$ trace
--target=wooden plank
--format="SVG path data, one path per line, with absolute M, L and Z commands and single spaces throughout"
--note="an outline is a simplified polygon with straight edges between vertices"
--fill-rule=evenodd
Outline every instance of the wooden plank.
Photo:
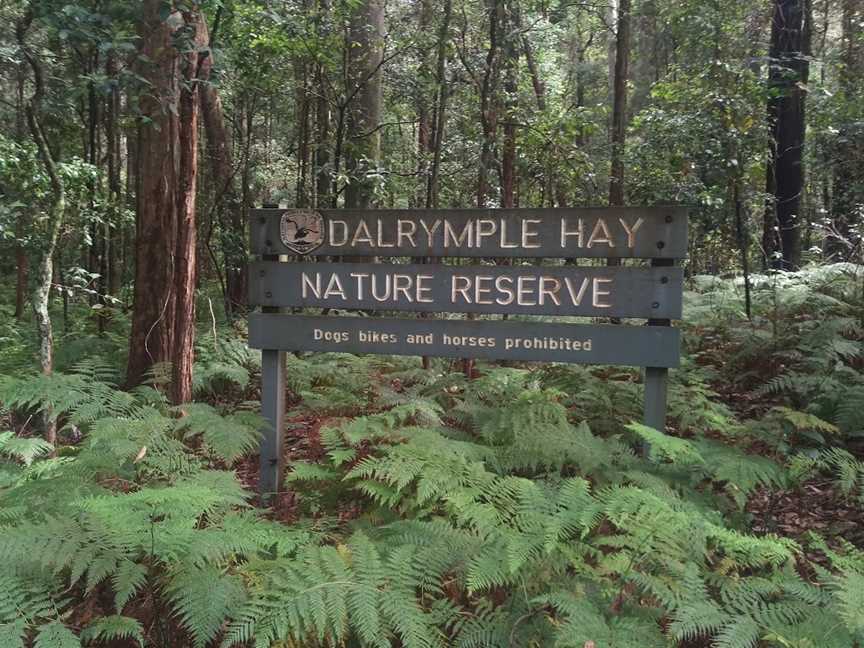
M 256 262 L 250 265 L 249 304 L 267 307 L 311 307 L 336 309 L 393 310 L 423 312 L 448 312 L 564 315 L 602 317 L 681 318 L 683 274 L 680 268 L 490 266 L 468 266 L 337 263 L 328 264 Z
M 422 356 L 463 357 L 586 364 L 664 367 L 677 367 L 679 362 L 680 335 L 677 329 L 666 327 L 642 327 L 617 325 L 582 325 L 503 321 L 433 320 L 311 316 L 256 313 L 249 317 L 249 344 L 252 348 Z
M 687 208 L 678 206 L 562 209 L 361 210 L 317 210 L 252 209 L 250 216 L 251 251 L 259 256 L 272 254 L 431 257 L 672 258 L 684 258 L 687 253 Z

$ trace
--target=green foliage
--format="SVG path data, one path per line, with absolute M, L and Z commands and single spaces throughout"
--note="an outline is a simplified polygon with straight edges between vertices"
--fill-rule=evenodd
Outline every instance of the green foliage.
M 95 360 L 47 378 L 23 374 L 2 379 L 2 405 L 10 414 L 7 432 L 0 433 L 0 560 L 10 568 L 0 579 L 0 639 L 10 646 L 119 642 L 148 646 L 161 633 L 180 633 L 195 647 L 220 645 L 484 647 L 668 646 L 691 641 L 726 648 L 847 648 L 862 640 L 862 550 L 837 538 L 797 540 L 748 530 L 748 498 L 794 487 L 811 478 L 831 478 L 847 506 L 860 506 L 864 468 L 849 445 L 856 413 L 831 407 L 830 393 L 817 390 L 811 403 L 794 400 L 786 390 L 762 390 L 755 374 L 730 380 L 724 373 L 750 366 L 759 351 L 726 325 L 700 323 L 716 337 L 707 345 L 690 335 L 682 369 L 672 373 L 669 426 L 658 431 L 638 423 L 642 384 L 637 371 L 554 366 L 532 369 L 483 365 L 473 381 L 444 367 L 419 372 L 412 360 L 324 355 L 290 359 L 293 455 L 286 477 L 293 496 L 289 525 L 267 518 L 274 512 L 255 507 L 252 495 L 227 468 L 254 449 L 262 423 L 243 400 L 254 386 L 219 373 L 219 363 L 242 368 L 253 381 L 257 365 L 239 352 L 201 354 L 202 367 L 216 367 L 199 393 L 209 401 L 172 408 L 153 385 L 122 393 L 112 366 Z M 835 367 L 821 377 L 855 386 L 856 358 L 844 344 L 826 345 Z M 48 407 L 63 431 L 54 449 L 19 423 Z M 803 325 L 783 332 L 768 353 L 810 366 L 804 355 L 788 355 L 813 333 Z M 83 600 L 96 614 L 82 629 L 72 621 Z M 732 384 L 751 410 L 721 399 Z M 715 361 L 715 343 L 735 370 Z M 855 335 L 837 325 L 832 336 Z M 709 282 L 698 290 L 723 290 Z

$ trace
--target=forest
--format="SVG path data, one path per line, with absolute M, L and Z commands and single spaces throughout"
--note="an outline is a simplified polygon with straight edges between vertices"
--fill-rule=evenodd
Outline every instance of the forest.
M 0 648 L 864 648 L 864 0 L 2 0 L 0 18 Z M 371 268 L 393 246 L 425 240 L 423 230 L 385 216 L 432 210 L 534 210 L 521 227 L 424 223 L 432 256 L 434 226 L 443 246 L 537 247 L 542 227 L 585 249 L 617 237 L 635 247 L 641 220 L 613 219 L 599 229 L 547 219 L 582 208 L 648 211 L 661 205 L 690 213 L 680 267 L 610 257 L 548 261 L 511 252 L 471 260 L 500 280 L 470 273 L 467 260 L 424 257 L 413 282 L 398 272 L 406 256 L 342 283 L 357 258 L 337 250 L 302 275 L 304 298 L 277 314 L 265 272 L 250 213 L 329 213 L 330 245 L 368 242 Z M 680 365 L 664 374 L 665 426 L 646 423 L 650 371 L 636 366 L 471 358 L 312 351 L 262 352 L 253 343 L 254 317 L 288 317 L 302 309 L 323 321 L 391 316 L 436 326 L 539 328 L 597 326 L 626 336 L 672 320 L 681 337 Z M 637 286 L 621 307 L 602 277 L 656 272 L 683 287 L 683 305 L 635 323 L 619 320 L 661 305 Z M 349 227 L 351 209 L 379 215 L 374 229 Z M 560 337 L 546 358 L 592 345 Z M 393 309 L 362 300 L 385 284 Z M 547 310 L 489 310 L 523 298 Z M 459 315 L 430 301 L 434 290 L 452 297 Z M 351 313 L 324 302 L 336 293 Z M 291 220 L 297 241 L 310 229 Z M 280 262 L 282 278 L 301 267 Z M 275 431 L 267 411 L 282 408 Z M 397 312 L 424 303 L 423 314 Z

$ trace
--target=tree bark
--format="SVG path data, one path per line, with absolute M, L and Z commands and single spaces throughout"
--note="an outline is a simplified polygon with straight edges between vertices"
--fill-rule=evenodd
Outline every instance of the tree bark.
M 609 205 L 620 206 L 625 204 L 625 180 L 624 157 L 626 142 L 627 112 L 627 87 L 629 72 L 630 44 L 630 0 L 619 0 L 617 22 L 613 87 L 613 112 L 611 128 L 611 162 L 609 192 Z
M 520 39 L 518 34 L 520 22 L 518 3 L 509 3 L 505 9 L 505 26 L 502 51 L 504 74 L 503 84 L 505 120 L 503 128 L 503 137 L 501 163 L 501 207 L 513 209 L 516 205 L 516 185 L 517 181 L 516 166 L 517 137 L 516 116 L 518 85 L 518 64 Z
M 201 57 L 198 90 L 202 118 L 207 145 L 206 149 L 215 188 L 213 215 L 220 228 L 220 240 L 224 263 L 225 288 L 224 305 L 226 314 L 229 318 L 244 312 L 246 302 L 246 230 L 243 205 L 236 187 L 231 131 L 227 128 L 220 95 L 212 79 L 212 57 L 209 53 Z
M 864 176 L 860 169 L 864 153 L 864 128 L 858 123 L 847 124 L 842 127 L 838 136 L 833 169 L 833 200 L 831 204 L 831 226 L 826 241 L 826 253 L 835 260 L 848 260 L 856 244 L 852 239 L 852 231 L 860 222 L 860 211 L 864 202 Z M 864 0 L 843 0 L 842 25 L 842 42 L 840 76 L 840 92 L 844 101 L 848 104 L 861 101 L 860 83 L 864 68 L 864 36 L 861 22 L 864 18 Z
M 140 107 L 143 118 L 139 125 L 139 192 L 137 197 L 136 224 L 137 228 L 135 290 L 127 381 L 131 385 L 138 384 L 157 363 L 171 362 L 171 400 L 178 404 L 191 398 L 195 311 L 194 296 L 196 264 L 195 194 L 197 175 L 197 143 L 199 50 L 206 45 L 203 17 L 194 5 L 181 12 L 175 10 L 163 19 L 161 12 L 163 0 L 144 0 L 140 25 L 142 70 L 138 73 L 150 83 L 151 91 L 141 96 Z
M 437 62 L 437 85 L 433 127 L 431 135 L 432 163 L 427 179 L 426 208 L 439 208 L 439 178 L 446 121 L 449 92 L 446 76 L 447 54 L 447 42 L 449 38 L 450 23 L 452 16 L 452 0 L 444 0 L 443 15 L 438 37 Z
M 23 211 L 19 213 L 16 223 L 15 237 L 16 275 L 16 292 L 14 317 L 18 320 L 23 319 L 26 308 L 26 299 L 28 279 L 28 255 L 23 241 L 27 227 Z M 20 141 L 29 136 L 26 121 L 26 102 L 25 97 L 26 67 L 22 63 L 17 70 L 16 99 L 16 136 Z
M 348 78 L 351 91 L 356 93 L 347 106 L 345 121 L 348 142 L 346 146 L 346 167 L 352 178 L 345 191 L 345 207 L 367 208 L 371 205 L 374 193 L 375 181 L 372 176 L 380 161 L 380 123 L 382 103 L 382 75 L 380 69 L 383 57 L 384 21 L 384 0 L 365 0 L 352 12 L 348 34 Z
M 772 131 L 769 171 L 773 170 L 773 209 L 766 210 L 766 233 L 776 224 L 780 249 L 780 263 L 771 265 L 785 269 L 795 269 L 801 265 L 801 197 L 804 190 L 803 150 L 805 143 L 805 107 L 808 78 L 811 28 L 811 0 L 774 0 L 770 57 L 769 87 L 771 91 L 768 107 L 769 121 Z M 770 256 L 774 249 L 769 249 L 765 251 Z
M 43 125 L 41 111 L 45 89 L 43 68 L 40 61 L 30 48 L 25 38 L 33 19 L 32 8 L 28 7 L 24 17 L 16 23 L 16 38 L 23 55 L 32 71 L 34 90 L 32 96 L 25 106 L 26 120 L 30 135 L 37 148 L 39 158 L 49 179 L 52 192 L 48 215 L 44 225 L 35 266 L 35 278 L 32 303 L 39 339 L 39 355 L 41 371 L 46 375 L 52 374 L 54 355 L 53 330 L 49 309 L 50 292 L 52 285 L 54 256 L 59 240 L 66 207 L 65 185 L 57 167 L 57 162 L 48 144 Z M 43 410 L 43 432 L 45 440 L 54 446 L 57 436 L 56 421 L 50 408 Z
M 121 173 L 122 164 L 120 123 L 121 115 L 121 102 L 120 89 L 118 85 L 119 63 L 116 52 L 110 52 L 106 61 L 106 75 L 113 83 L 107 101 L 107 108 L 105 116 L 105 127 L 107 150 L 108 184 L 111 218 L 104 226 L 107 292 L 113 296 L 118 294 L 120 289 L 120 260 L 118 252 L 120 223 L 119 216 L 122 210 L 123 191 Z
M 489 43 L 484 67 L 482 84 L 480 90 L 480 118 L 482 134 L 481 150 L 479 164 L 477 195 L 477 208 L 486 207 L 489 193 L 489 174 L 494 161 L 493 155 L 498 123 L 497 107 L 495 101 L 495 97 L 499 74 L 500 29 L 503 18 L 503 7 L 502 0 L 487 0 L 489 27 Z

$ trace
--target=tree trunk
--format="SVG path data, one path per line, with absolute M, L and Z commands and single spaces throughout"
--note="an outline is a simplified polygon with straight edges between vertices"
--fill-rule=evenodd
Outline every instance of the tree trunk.
M 864 199 L 864 176 L 860 169 L 864 153 L 864 128 L 858 123 L 844 124 L 837 139 L 837 148 L 834 156 L 833 179 L 834 192 L 831 207 L 831 226 L 826 241 L 826 252 L 836 260 L 848 259 L 855 246 L 851 234 L 860 221 L 860 212 Z M 864 36 L 861 25 L 864 18 L 864 0 L 843 0 L 842 29 L 842 64 L 840 68 L 840 90 L 847 105 L 861 101 L 860 83 L 864 68 Z
M 39 252 L 34 266 L 35 276 L 32 304 L 39 338 L 39 355 L 41 371 L 46 375 L 53 374 L 53 329 L 49 309 L 50 290 L 52 286 L 54 254 L 58 244 L 66 207 L 65 185 L 57 167 L 57 163 L 47 142 L 41 117 L 42 100 L 45 92 L 42 64 L 26 42 L 26 34 L 33 20 L 32 8 L 28 7 L 25 16 L 16 23 L 16 37 L 23 55 L 33 73 L 34 92 L 25 108 L 27 125 L 31 137 L 37 148 L 39 158 L 49 179 L 52 191 L 51 201 L 39 244 Z M 49 407 L 43 411 L 43 432 L 45 440 L 53 445 L 56 444 L 56 421 Z
M 505 27 L 502 47 L 502 53 L 504 73 L 504 80 L 503 84 L 505 120 L 504 124 L 501 163 L 501 207 L 513 209 L 516 205 L 516 140 L 517 136 L 516 113 L 518 94 L 518 62 L 520 46 L 518 4 L 513 2 L 505 8 Z
M 486 208 L 489 190 L 489 175 L 494 159 L 493 153 L 497 130 L 498 117 L 495 99 L 499 68 L 500 31 L 503 18 L 503 5 L 501 0 L 488 0 L 489 44 L 485 61 L 482 84 L 480 90 L 480 118 L 482 133 L 481 150 L 479 164 L 477 195 L 477 208 Z
M 23 242 L 26 229 L 25 214 L 20 211 L 16 223 L 15 237 L 16 275 L 16 292 L 14 317 L 18 320 L 23 319 L 26 307 L 26 298 L 28 278 L 28 258 L 26 249 Z M 25 98 L 26 68 L 22 63 L 17 70 L 16 99 L 16 136 L 20 141 L 29 136 L 26 121 L 26 102 Z
M 769 86 L 772 92 L 768 107 L 772 136 L 769 170 L 773 167 L 774 176 L 773 211 L 778 230 L 781 256 L 779 266 L 785 270 L 799 267 L 801 259 L 801 198 L 804 188 L 803 150 L 805 143 L 805 106 L 809 67 L 811 11 L 810 0 L 774 0 L 770 57 Z M 766 223 L 766 233 L 771 223 Z
M 225 269 L 225 286 L 224 305 L 226 314 L 229 318 L 244 312 L 246 302 L 246 263 L 247 259 L 244 208 L 236 187 L 231 133 L 226 124 L 220 95 L 211 78 L 212 68 L 212 57 L 208 54 L 202 58 L 199 75 L 201 82 L 198 86 L 202 119 L 207 143 L 206 149 L 215 188 L 213 215 L 220 228 L 220 239 Z
M 23 241 L 25 225 L 23 215 L 19 215 L 16 222 L 16 230 L 15 234 L 16 238 L 15 252 L 16 258 L 16 291 L 14 316 L 18 321 L 23 318 L 26 306 L 26 297 L 28 278 L 28 260 L 26 250 Z
M 630 0 L 619 0 L 617 22 L 613 87 L 613 111 L 611 129 L 611 162 L 609 192 L 609 205 L 620 206 L 625 204 L 625 180 L 624 157 L 626 141 L 627 113 L 627 87 L 629 71 L 630 45 Z
M 104 230 L 106 266 L 106 280 L 107 292 L 113 296 L 119 294 L 120 286 L 119 232 L 121 226 L 119 217 L 122 210 L 123 191 L 121 173 L 122 162 L 120 121 L 121 117 L 121 104 L 120 89 L 116 82 L 119 74 L 119 61 L 115 52 L 110 52 L 106 61 L 106 76 L 115 82 L 112 86 L 107 102 L 107 109 L 105 117 L 105 129 L 107 145 L 108 186 L 111 209 L 111 221 L 105 223 Z
M 364 0 L 351 15 L 348 36 L 348 75 L 350 90 L 354 95 L 347 105 L 346 124 L 348 141 L 345 146 L 346 167 L 352 178 L 345 191 L 345 206 L 351 208 L 368 208 L 372 202 L 376 180 L 371 176 L 377 169 L 380 159 L 380 123 L 382 104 L 382 80 L 381 67 L 383 55 L 384 23 L 384 0 Z
M 446 76 L 447 52 L 447 44 L 449 37 L 450 23 L 452 15 L 452 0 L 444 0 L 443 15 L 438 38 L 437 63 L 437 85 L 433 127 L 431 137 L 432 161 L 427 180 L 426 203 L 426 208 L 439 208 L 439 180 L 444 134 L 446 125 L 447 107 L 449 92 Z
M 180 88 L 179 121 L 179 164 L 177 202 L 177 245 L 175 253 L 175 296 L 176 302 L 173 338 L 172 399 L 175 404 L 192 401 L 192 383 L 195 335 L 195 292 L 197 279 L 196 200 L 196 192 L 198 161 L 198 123 L 200 110 L 199 83 L 200 52 L 205 51 L 209 44 L 203 15 L 198 7 L 194 6 L 181 12 L 186 26 L 193 34 L 188 37 L 192 48 L 184 47 L 181 62 L 182 81 Z
M 196 264 L 195 192 L 197 171 L 198 69 L 200 48 L 207 45 L 203 20 L 195 5 L 183 12 L 175 11 L 163 19 L 161 12 L 162 0 L 144 0 L 139 32 L 141 39 L 141 76 L 151 84 L 151 91 L 140 98 L 142 120 L 139 124 L 139 188 L 136 213 L 137 228 L 135 290 L 127 381 L 130 385 L 139 384 L 156 363 L 173 362 L 171 400 L 178 404 L 190 399 L 195 315 L 194 293 Z

